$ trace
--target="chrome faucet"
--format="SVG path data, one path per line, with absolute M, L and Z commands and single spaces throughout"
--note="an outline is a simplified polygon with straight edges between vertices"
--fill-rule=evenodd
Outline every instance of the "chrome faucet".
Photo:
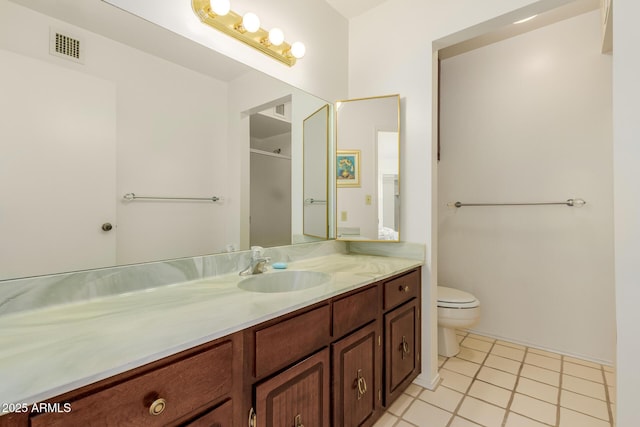
M 270 260 L 270 258 L 263 255 L 264 248 L 257 246 L 252 246 L 252 251 L 251 260 L 249 265 L 238 274 L 241 276 L 260 274 L 266 271 L 266 265 Z

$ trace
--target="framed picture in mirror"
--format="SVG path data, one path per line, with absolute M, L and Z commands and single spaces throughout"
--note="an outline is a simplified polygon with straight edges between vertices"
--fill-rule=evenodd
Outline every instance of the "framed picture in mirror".
M 338 187 L 360 187 L 360 150 L 338 150 L 336 153 L 336 179 Z

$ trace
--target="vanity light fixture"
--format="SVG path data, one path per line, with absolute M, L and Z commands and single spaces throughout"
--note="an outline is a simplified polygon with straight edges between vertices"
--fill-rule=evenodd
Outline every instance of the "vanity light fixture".
M 192 0 L 192 8 L 202 22 L 231 36 L 290 66 L 294 65 L 296 61 L 305 55 L 306 49 L 303 43 L 297 41 L 291 45 L 284 41 L 284 34 L 281 29 L 277 28 L 267 31 L 260 27 L 260 21 L 256 13 L 248 12 L 242 16 L 231 10 L 229 0 Z

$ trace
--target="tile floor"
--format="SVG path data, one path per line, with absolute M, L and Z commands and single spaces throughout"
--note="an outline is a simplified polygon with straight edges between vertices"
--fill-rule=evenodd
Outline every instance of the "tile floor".
M 614 426 L 615 402 L 615 376 L 613 368 L 595 363 L 460 331 L 457 336 L 462 349 L 457 356 L 449 358 L 439 357 L 441 383 L 435 391 L 430 391 L 413 384 L 396 400 L 374 427 L 543 427 L 547 426 L 564 427 L 610 427 Z

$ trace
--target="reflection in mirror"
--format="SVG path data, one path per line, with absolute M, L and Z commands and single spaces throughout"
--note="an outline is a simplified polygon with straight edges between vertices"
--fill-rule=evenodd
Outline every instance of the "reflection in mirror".
M 0 180 L 4 183 L 0 211 L 0 280 L 200 255 L 249 248 L 250 114 L 270 107 L 269 102 L 289 97 L 292 101 L 290 215 L 289 239 L 297 243 L 302 235 L 302 120 L 327 102 L 288 85 L 102 1 L 0 0 L 0 89 Z M 69 37 L 79 43 L 79 57 L 49 50 L 50 33 Z M 217 201 L 175 200 L 127 200 L 122 197 L 130 192 L 140 196 L 221 198 Z M 185 9 L 192 14 L 188 1 Z
M 336 166 L 336 181 L 337 187 L 336 208 L 337 239 L 343 240 L 386 241 L 399 241 L 399 213 L 400 209 L 399 176 L 400 99 L 398 94 L 387 96 L 341 101 L 336 104 L 336 140 L 337 145 Z
M 303 125 L 303 168 L 304 172 L 303 193 L 303 229 L 304 235 L 324 239 L 328 239 L 328 158 L 329 136 L 329 105 L 325 105 L 305 119 Z
M 291 102 L 287 101 L 254 114 L 250 116 L 250 246 L 260 246 L 264 247 L 290 245 L 291 241 L 291 130 Z

